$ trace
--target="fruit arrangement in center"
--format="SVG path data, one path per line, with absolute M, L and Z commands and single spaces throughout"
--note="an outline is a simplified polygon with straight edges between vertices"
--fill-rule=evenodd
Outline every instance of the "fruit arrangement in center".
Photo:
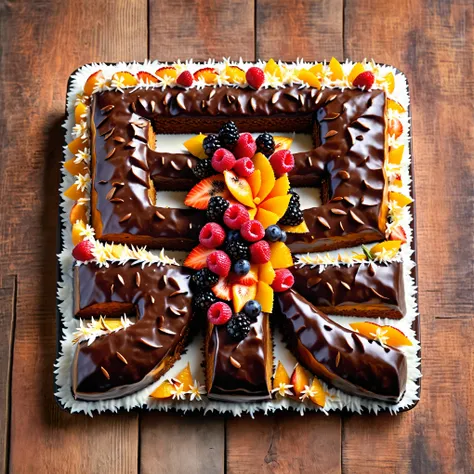
M 230 121 L 221 127 L 218 134 L 198 135 L 185 142 L 186 148 L 199 160 L 193 171 L 200 180 L 190 191 L 185 200 L 186 205 L 205 211 L 208 221 L 200 231 L 198 246 L 193 249 L 185 260 L 184 265 L 197 271 L 192 278 L 194 289 L 194 307 L 197 312 L 207 314 L 208 320 L 215 325 L 225 324 L 229 335 L 238 340 L 245 338 L 249 331 L 251 322 L 255 320 L 261 312 L 272 313 L 274 292 L 285 291 L 293 286 L 294 278 L 288 268 L 293 265 L 292 255 L 285 243 L 288 232 L 307 232 L 298 194 L 290 188 L 288 176 L 294 165 L 294 157 L 289 150 L 292 140 L 273 136 L 265 132 L 254 139 L 250 133 L 240 133 L 234 123 Z

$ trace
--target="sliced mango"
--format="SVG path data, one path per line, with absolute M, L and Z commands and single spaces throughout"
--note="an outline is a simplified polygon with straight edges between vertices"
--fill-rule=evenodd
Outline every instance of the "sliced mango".
M 175 79 L 177 78 L 177 71 L 175 67 L 171 66 L 169 67 L 163 67 L 157 70 L 155 74 L 161 79 L 165 79 L 166 76 Z
M 84 94 L 90 97 L 93 93 L 93 91 L 96 86 L 98 81 L 104 80 L 104 76 L 102 70 L 99 70 L 92 74 L 87 80 L 84 86 Z
M 261 171 L 256 169 L 247 179 L 248 182 L 252 191 L 252 194 L 254 197 L 257 196 L 261 186 L 262 181 L 261 178 Z
M 396 203 L 399 207 L 403 207 L 413 202 L 413 201 L 410 197 L 398 192 L 389 192 L 389 201 L 392 201 Z
M 239 285 L 235 284 L 232 288 L 232 298 L 234 307 L 234 311 L 237 313 L 240 312 L 247 301 L 255 299 L 257 291 L 257 284 L 251 285 L 250 286 L 244 285 Z
M 299 79 L 303 81 L 309 85 L 310 86 L 319 89 L 321 88 L 321 83 L 318 77 L 317 76 L 306 69 L 305 70 L 304 68 L 299 71 L 298 75 Z
M 82 161 L 78 162 L 80 163 L 75 163 L 75 158 L 69 160 L 64 163 L 64 167 L 71 175 L 76 176 L 79 174 L 84 175 L 89 173 L 89 169 L 87 165 L 87 164 Z
M 72 242 L 74 246 L 75 246 L 83 240 L 84 240 L 84 236 L 80 235 L 85 229 L 86 227 L 85 222 L 79 221 L 77 221 L 73 224 L 72 229 L 72 234 L 71 232 Z
M 324 74 L 324 67 L 322 63 L 318 63 L 310 68 L 309 71 L 311 73 L 315 75 L 320 79 Z
M 266 200 L 260 204 L 260 209 L 264 209 L 274 213 L 281 219 L 285 213 L 288 207 L 292 195 L 287 195 L 285 196 L 277 196 Z
M 312 402 L 318 406 L 322 408 L 324 408 L 326 399 L 326 395 L 322 385 L 318 379 L 314 378 L 311 385 L 311 391 L 312 395 L 309 397 Z
M 400 165 L 401 163 L 404 151 L 404 145 L 402 145 L 397 148 L 391 148 L 389 154 L 389 158 L 388 160 L 390 164 L 396 165 Z
M 285 225 L 281 226 L 281 229 L 288 233 L 305 233 L 309 232 L 309 230 L 305 221 L 303 221 L 303 222 L 296 226 L 289 226 Z
M 348 77 L 349 82 L 352 84 L 358 75 L 365 71 L 365 70 L 364 66 L 360 63 L 356 63 L 351 70 L 351 71 Z
M 271 313 L 273 309 L 273 302 L 274 294 L 273 290 L 270 285 L 260 280 L 257 285 L 257 291 L 255 299 L 261 304 L 262 311 L 267 313 Z
M 86 224 L 87 220 L 87 206 L 80 204 L 76 202 L 72 208 L 71 207 L 70 216 L 70 221 L 73 225 L 76 221 L 80 221 Z
M 337 80 L 341 80 L 344 78 L 344 74 L 343 69 L 339 61 L 333 57 L 332 58 L 329 64 L 329 68 L 332 74 L 331 76 L 331 80 L 333 81 Z
M 228 189 L 233 196 L 241 203 L 246 206 L 251 208 L 255 207 L 252 194 L 252 190 L 248 182 L 245 178 L 239 177 L 232 171 L 226 170 L 224 172 L 225 182 Z
M 270 286 L 272 284 L 275 277 L 275 271 L 270 261 L 259 265 L 259 280 L 266 283 Z
M 261 171 L 262 183 L 259 191 L 257 195 L 261 202 L 267 197 L 273 188 L 275 184 L 275 177 L 273 169 L 268 159 L 262 153 L 258 153 L 253 157 L 253 161 L 255 168 Z
M 80 151 L 83 151 L 87 146 L 88 142 L 84 140 L 80 137 L 77 137 L 67 145 L 70 152 L 74 155 Z
M 275 183 L 273 188 L 269 194 L 266 199 L 268 200 L 274 197 L 287 195 L 290 188 L 290 184 L 289 179 L 287 174 L 284 174 L 284 175 L 277 179 Z
M 274 76 L 281 79 L 282 77 L 282 72 L 280 66 L 272 59 L 270 59 L 267 63 L 264 68 L 264 71 L 269 73 Z
M 376 254 L 380 253 L 384 251 L 389 252 L 390 256 L 395 256 L 401 247 L 402 241 L 398 240 L 391 240 L 387 241 L 381 242 L 373 246 L 370 250 L 371 255 L 376 256 Z
M 246 75 L 244 71 L 240 68 L 236 66 L 226 65 L 225 72 L 225 73 L 229 78 L 229 82 L 239 84 L 244 84 L 246 81 Z
M 275 151 L 282 150 L 289 150 L 293 142 L 293 139 L 288 137 L 278 136 L 274 136 L 275 150 Z
M 401 113 L 407 112 L 406 111 L 403 106 L 399 103 L 392 99 L 388 99 L 387 102 L 387 107 L 389 110 L 393 110 Z
M 134 86 L 138 84 L 138 80 L 134 75 L 127 71 L 121 71 L 123 72 L 118 72 L 113 75 L 111 79 L 116 81 L 119 82 L 125 86 Z
M 282 242 L 274 242 L 270 243 L 271 257 L 270 261 L 274 269 L 288 268 L 293 265 L 293 261 L 290 249 Z
M 194 136 L 184 142 L 185 148 L 194 156 L 200 159 L 206 159 L 207 157 L 203 147 L 203 142 L 206 137 L 203 133 L 198 135 Z
M 290 378 L 285 368 L 281 362 L 279 361 L 274 375 L 273 382 L 273 389 L 275 389 L 279 388 L 280 384 L 290 385 Z
M 387 90 L 388 94 L 392 94 L 394 92 L 395 86 L 395 78 L 392 72 L 389 72 L 384 78 L 384 82 L 385 82 L 387 86 Z
M 188 391 L 193 384 L 193 380 L 192 376 L 189 361 L 187 365 L 176 377 L 172 378 L 178 382 L 178 383 L 183 384 L 184 387 L 183 387 L 185 391 Z
M 384 343 L 393 347 L 406 346 L 411 346 L 412 342 L 398 329 L 392 326 L 381 326 L 373 322 L 366 321 L 364 322 L 359 322 L 349 323 L 352 329 L 369 338 L 376 339 L 377 331 L 384 340 Z
M 255 217 L 256 220 L 260 221 L 260 222 L 263 226 L 265 229 L 269 227 L 271 225 L 277 224 L 278 220 L 279 220 L 278 215 L 270 211 L 264 210 L 266 209 L 259 208 Z
M 85 196 L 86 191 L 84 189 L 83 191 L 79 189 L 77 185 L 74 183 L 64 192 L 64 196 L 77 202 L 80 198 L 84 198 Z
M 150 394 L 150 397 L 157 399 L 167 399 L 172 397 L 175 387 L 172 383 L 167 380 L 166 380 L 159 386 Z
M 85 117 L 87 113 L 87 107 L 84 103 L 80 102 L 80 103 L 76 105 L 74 113 L 75 119 L 75 123 L 78 124 L 82 121 L 85 120 Z

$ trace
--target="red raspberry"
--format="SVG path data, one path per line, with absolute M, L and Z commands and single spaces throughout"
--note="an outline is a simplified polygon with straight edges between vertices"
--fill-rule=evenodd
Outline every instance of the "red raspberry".
M 294 158 L 292 154 L 289 150 L 279 150 L 272 154 L 269 161 L 276 175 L 282 175 L 289 172 L 293 169 L 294 165 Z
M 256 67 L 252 67 L 247 70 L 246 75 L 246 79 L 248 84 L 252 87 L 256 89 L 259 89 L 262 85 L 264 83 L 265 79 L 264 71 L 260 68 Z
M 207 261 L 207 267 L 214 273 L 222 277 L 226 277 L 229 273 L 231 265 L 231 261 L 228 255 L 224 251 L 218 250 L 207 256 L 206 263 Z
M 237 160 L 234 166 L 233 171 L 235 171 L 239 177 L 247 177 L 251 175 L 254 171 L 255 167 L 252 161 L 249 157 L 245 157 Z
M 209 307 L 207 315 L 210 323 L 216 325 L 222 325 L 227 323 L 231 319 L 232 315 L 232 311 L 228 304 L 223 302 L 216 302 Z
M 291 272 L 287 269 L 276 269 L 275 272 L 275 277 L 271 286 L 275 292 L 281 292 L 285 291 L 289 289 L 293 286 L 294 282 L 294 278 Z
M 86 261 L 90 260 L 94 258 L 92 251 L 94 247 L 94 243 L 88 240 L 83 240 L 75 246 L 72 252 L 73 257 L 77 260 L 82 261 Z
M 255 155 L 257 148 L 255 141 L 250 133 L 242 133 L 239 138 L 233 150 L 233 152 L 236 158 L 251 157 Z
M 262 239 L 265 234 L 265 230 L 263 226 L 259 221 L 255 220 L 251 220 L 244 223 L 240 229 L 241 236 L 246 240 L 250 242 L 256 242 Z
M 225 225 L 234 230 L 239 230 L 244 223 L 250 219 L 248 211 L 243 205 L 239 204 L 233 204 L 225 211 L 223 219 Z
M 270 247 L 267 241 L 262 240 L 253 244 L 249 248 L 251 256 L 251 262 L 257 264 L 261 264 L 265 263 L 269 261 L 271 256 L 271 252 Z
M 373 85 L 375 78 L 374 74 L 370 71 L 366 71 L 361 73 L 354 79 L 353 84 L 356 87 L 363 88 L 366 90 L 370 90 Z
M 216 248 L 223 244 L 226 235 L 224 229 L 219 224 L 215 223 L 207 223 L 201 230 L 199 236 L 199 240 L 202 245 L 207 248 Z
M 232 169 L 236 161 L 234 155 L 228 150 L 224 148 L 218 148 L 214 153 L 212 159 L 212 166 L 217 172 L 222 173 L 223 171 Z
M 178 77 L 176 81 L 178 85 L 180 85 L 184 87 L 189 87 L 193 84 L 194 78 L 193 80 L 193 76 L 190 71 L 184 70 Z

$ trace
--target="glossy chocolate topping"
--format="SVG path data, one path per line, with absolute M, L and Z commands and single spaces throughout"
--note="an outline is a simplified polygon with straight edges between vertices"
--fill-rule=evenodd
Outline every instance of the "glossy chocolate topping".
M 136 322 L 132 326 L 98 338 L 90 344 L 83 342 L 78 345 L 73 365 L 73 391 L 77 398 L 89 400 L 107 399 L 121 397 L 145 387 L 166 371 L 182 350 L 192 317 L 189 281 L 191 271 L 183 267 L 168 265 L 160 267 L 153 265 L 142 268 L 138 266 L 110 264 L 108 268 L 90 264 L 75 267 L 75 315 L 79 317 L 118 316 L 126 313 L 136 316 Z
M 312 373 L 338 388 L 348 393 L 392 403 L 396 403 L 404 393 L 407 379 L 407 363 L 405 355 L 399 350 L 389 347 L 384 347 L 379 343 L 341 326 L 331 320 L 293 290 L 277 294 L 276 300 L 290 347 L 300 363 L 309 369 Z
M 249 334 L 241 341 L 236 341 L 229 336 L 225 325 L 213 326 L 207 344 L 206 357 L 210 359 L 212 366 L 207 374 L 208 392 L 208 398 L 223 401 L 240 401 L 265 400 L 271 398 L 271 383 L 269 379 L 272 365 L 271 346 L 271 336 L 268 318 L 269 314 L 260 314 L 257 319 L 251 326 Z
M 308 265 L 294 267 L 290 269 L 295 277 L 294 289 L 320 310 L 328 314 L 335 315 L 382 317 L 401 319 L 406 312 L 403 279 L 403 263 L 393 262 L 388 264 L 378 265 L 374 263 L 334 266 L 328 266 L 320 273 L 318 267 L 312 268 Z

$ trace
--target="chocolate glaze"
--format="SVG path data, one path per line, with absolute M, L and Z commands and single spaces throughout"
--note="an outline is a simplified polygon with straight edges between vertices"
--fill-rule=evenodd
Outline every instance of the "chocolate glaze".
M 210 333 L 207 340 L 206 357 L 210 366 L 207 372 L 207 386 L 209 399 L 238 402 L 243 401 L 255 401 L 271 399 L 271 383 L 270 379 L 272 366 L 271 343 L 271 334 L 269 324 L 269 314 L 260 314 L 257 319 L 252 325 L 248 336 L 241 341 L 236 341 L 229 336 L 225 325 L 209 327 Z M 231 363 L 231 356 L 241 367 L 237 367 Z
M 317 376 L 336 387 L 348 393 L 392 403 L 396 403 L 404 393 L 407 379 L 407 363 L 405 355 L 395 348 L 386 347 L 355 332 L 347 329 L 332 321 L 296 292 L 290 290 L 277 295 L 276 301 L 290 348 L 300 363 Z
M 159 267 L 155 265 L 143 267 L 128 264 L 122 265 L 112 264 L 107 268 L 91 264 L 75 267 L 75 317 L 117 316 L 126 313 L 136 315 L 137 321 L 130 327 L 98 338 L 88 346 L 87 341 L 78 344 L 73 364 L 73 391 L 76 398 L 88 400 L 101 400 L 121 397 L 145 387 L 164 373 L 179 355 L 183 347 L 192 317 L 189 281 L 191 271 L 183 267 L 168 265 Z M 107 377 L 101 367 L 107 372 Z
M 290 268 L 295 278 L 294 289 L 319 309 L 327 314 L 338 315 L 374 317 L 382 317 L 400 319 L 404 316 L 406 311 L 403 278 L 403 263 L 393 262 L 385 265 L 367 264 L 355 264 L 351 266 L 328 266 L 321 273 L 318 267 L 312 268 L 308 265 Z

